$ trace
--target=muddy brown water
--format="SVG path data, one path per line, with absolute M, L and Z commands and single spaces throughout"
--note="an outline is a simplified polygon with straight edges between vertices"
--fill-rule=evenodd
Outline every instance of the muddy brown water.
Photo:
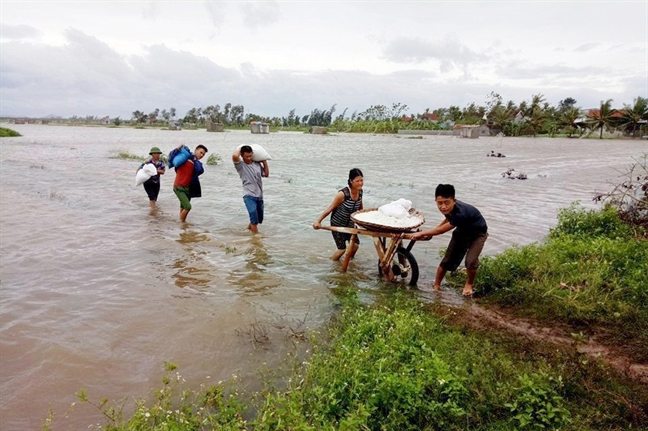
M 311 225 L 345 183 L 349 168 L 359 167 L 365 175 L 364 199 L 367 209 L 403 197 L 424 213 L 429 227 L 442 220 L 433 202 L 434 187 L 441 182 L 455 184 L 459 198 L 478 207 L 488 221 L 490 236 L 483 253 L 495 254 L 512 245 L 540 241 L 556 222 L 557 210 L 577 200 L 591 208 L 593 190 L 607 190 L 626 166 L 648 149 L 646 141 L 510 138 L 490 137 L 475 140 L 434 136 L 411 140 L 400 136 L 335 134 L 326 136 L 287 132 L 259 135 L 241 132 L 172 131 L 25 125 L 10 125 L 24 136 L 0 140 L 1 255 L 0 278 L 0 422 L 3 429 L 39 429 L 50 407 L 60 420 L 81 387 L 97 400 L 149 395 L 160 386 L 163 361 L 174 361 L 190 387 L 235 376 L 245 385 L 254 386 L 257 366 L 280 363 L 287 333 L 318 327 L 334 312 L 335 292 L 341 287 L 354 286 L 368 295 L 393 293 L 396 286 L 378 280 L 376 252 L 368 237 L 361 237 L 361 249 L 345 275 L 327 258 L 335 251 L 330 232 L 312 230 Z M 203 197 L 195 200 L 186 226 L 178 223 L 178 202 L 172 191 L 173 172 L 163 175 L 158 211 L 151 212 L 144 190 L 133 186 L 137 162 L 116 157 L 121 151 L 144 156 L 153 145 L 167 152 L 180 142 L 192 147 L 201 143 L 223 159 L 202 175 Z M 266 217 L 257 237 L 248 234 L 240 181 L 231 163 L 232 150 L 243 143 L 260 143 L 271 153 L 270 178 L 264 180 Z M 446 236 L 415 244 L 413 251 L 421 270 L 417 295 L 458 304 L 462 300 L 451 290 L 435 296 L 429 289 L 441 250 L 450 238 Z M 80 428 L 102 421 L 100 412 L 77 405 L 65 424 Z M 527 174 L 528 180 L 510 180 L 500 174 L 511 168 Z M 505 158 L 485 157 L 492 151 L 504 154 Z

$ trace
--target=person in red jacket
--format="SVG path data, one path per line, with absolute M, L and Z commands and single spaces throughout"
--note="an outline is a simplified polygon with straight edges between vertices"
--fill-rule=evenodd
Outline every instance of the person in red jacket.
M 190 202 L 191 198 L 190 191 L 190 186 L 194 172 L 194 160 L 201 160 L 208 151 L 206 147 L 202 145 L 198 145 L 193 154 L 187 161 L 176 167 L 176 175 L 174 183 L 173 190 L 180 202 L 180 221 L 185 222 L 188 214 L 192 208 Z M 178 148 L 179 149 L 182 147 L 182 143 Z

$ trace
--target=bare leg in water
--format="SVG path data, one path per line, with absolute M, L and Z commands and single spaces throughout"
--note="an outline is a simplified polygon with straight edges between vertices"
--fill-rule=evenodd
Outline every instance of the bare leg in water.
M 180 211 L 180 221 L 182 222 L 186 222 L 186 219 L 188 214 L 190 210 L 182 209 Z
M 341 249 L 343 250 L 338 250 L 331 256 L 331 260 L 336 261 L 337 261 L 343 256 L 346 251 L 346 249 Z M 358 245 L 354 243 L 353 247 L 351 251 L 351 257 L 352 259 L 355 255 L 358 249 Z

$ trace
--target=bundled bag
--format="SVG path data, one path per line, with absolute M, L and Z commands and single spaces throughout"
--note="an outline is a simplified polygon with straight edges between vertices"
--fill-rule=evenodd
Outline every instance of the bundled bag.
M 397 200 L 381 206 L 379 209 L 380 212 L 386 215 L 401 219 L 410 217 L 409 210 L 411 209 L 412 205 L 411 201 L 402 198 Z
M 239 151 L 242 146 L 247 145 L 251 147 L 253 151 L 253 161 L 258 162 L 268 160 L 272 160 L 272 158 L 269 154 L 264 147 L 259 144 L 242 144 L 237 147 Z
M 136 175 L 135 184 L 136 187 L 150 179 L 152 176 L 157 175 L 157 168 L 152 163 L 147 163 L 141 169 L 137 171 Z
M 192 155 L 192 154 L 189 148 L 183 145 L 180 149 L 175 148 L 169 153 L 168 160 L 168 167 L 171 168 L 176 167 L 176 168 L 180 166 L 188 160 Z

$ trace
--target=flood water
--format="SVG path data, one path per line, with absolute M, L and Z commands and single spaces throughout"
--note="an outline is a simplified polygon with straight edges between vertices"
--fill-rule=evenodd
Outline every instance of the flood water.
M 426 217 L 428 227 L 442 221 L 434 202 L 434 189 L 439 182 L 455 184 L 458 198 L 478 207 L 488 222 L 490 235 L 483 253 L 495 254 L 512 245 L 540 241 L 556 222 L 557 210 L 577 200 L 590 208 L 594 190 L 609 190 L 621 171 L 648 150 L 646 141 L 482 137 L 474 140 L 433 135 L 418 139 L 387 135 L 312 135 L 290 132 L 256 135 L 244 132 L 171 131 L 29 125 L 10 125 L 24 136 L 0 140 L 1 263 L 0 270 L 0 424 L 2 429 L 39 429 L 51 407 L 65 430 L 103 421 L 99 411 L 77 405 L 68 419 L 61 418 L 75 398 L 74 393 L 84 387 L 93 400 L 147 396 L 160 387 L 163 361 L 175 362 L 189 386 L 229 379 L 234 374 L 245 385 L 254 385 L 257 365 L 279 363 L 288 333 L 320 326 L 333 312 L 337 289 L 352 286 L 370 295 L 392 293 L 396 287 L 378 280 L 376 252 L 369 237 L 361 237 L 361 248 L 346 274 L 339 273 L 340 264 L 328 260 L 335 247 L 329 231 L 314 231 L 311 226 L 346 181 L 349 168 L 358 167 L 365 173 L 364 206 L 375 207 L 399 198 L 409 199 Z M 192 148 L 201 143 L 223 159 L 201 177 L 203 197 L 195 200 L 186 225 L 178 223 L 179 203 L 172 191 L 173 171 L 163 176 L 158 211 L 151 211 L 143 187 L 133 187 L 137 162 L 116 157 L 121 151 L 144 156 L 153 145 L 167 153 L 181 142 Z M 242 187 L 231 161 L 231 153 L 239 144 L 260 143 L 271 153 L 270 177 L 264 180 L 266 218 L 257 237 L 246 231 L 248 221 L 242 198 Z M 450 237 L 446 235 L 417 243 L 413 250 L 422 274 L 414 293 L 432 301 L 431 285 L 440 254 Z M 511 168 L 528 174 L 525 181 L 502 178 L 501 173 Z M 454 292 L 447 291 L 444 300 L 461 302 Z M 485 157 L 492 151 L 503 153 L 507 158 Z

